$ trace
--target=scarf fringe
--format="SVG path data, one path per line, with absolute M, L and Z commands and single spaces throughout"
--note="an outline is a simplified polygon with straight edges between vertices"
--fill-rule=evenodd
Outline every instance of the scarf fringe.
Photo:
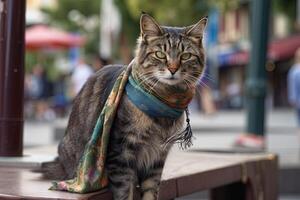
M 181 132 L 175 134 L 170 137 L 164 142 L 163 147 L 165 148 L 170 144 L 176 143 L 179 144 L 180 149 L 184 150 L 188 148 L 193 145 L 192 141 L 193 135 L 190 123 L 189 114 L 188 108 L 185 109 L 186 117 L 186 122 L 187 124 L 185 130 L 184 130 Z

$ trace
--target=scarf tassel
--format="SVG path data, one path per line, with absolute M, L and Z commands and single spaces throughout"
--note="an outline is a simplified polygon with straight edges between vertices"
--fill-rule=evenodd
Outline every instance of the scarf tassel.
M 181 132 L 173 135 L 166 140 L 163 146 L 164 146 L 165 149 L 169 144 L 178 143 L 181 149 L 184 150 L 192 146 L 192 141 L 193 135 L 190 123 L 189 114 L 188 108 L 185 109 L 186 117 L 186 122 L 187 124 L 185 130 L 184 130 Z

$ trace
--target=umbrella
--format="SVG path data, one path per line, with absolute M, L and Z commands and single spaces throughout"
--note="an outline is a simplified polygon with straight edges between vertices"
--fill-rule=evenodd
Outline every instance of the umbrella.
M 71 34 L 67 32 L 54 28 L 43 25 L 37 25 L 26 29 L 25 39 L 26 49 L 30 50 L 34 50 L 46 48 L 68 48 L 76 46 L 80 46 L 84 44 L 85 42 L 84 38 L 80 36 Z

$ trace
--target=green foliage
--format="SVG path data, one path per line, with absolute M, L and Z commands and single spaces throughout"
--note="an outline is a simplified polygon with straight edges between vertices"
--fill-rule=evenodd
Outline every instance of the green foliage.
M 25 58 L 25 72 L 27 73 L 31 72 L 33 67 L 37 64 L 37 53 L 33 52 L 30 52 L 26 51 Z
M 210 8 L 217 7 L 223 11 L 233 8 L 239 4 L 239 0 L 209 0 L 211 1 L 203 0 L 141 0 L 114 0 L 119 9 L 121 13 L 122 17 L 122 30 L 126 36 L 129 40 L 131 44 L 134 44 L 137 37 L 139 33 L 139 18 L 142 11 L 146 12 L 152 16 L 160 22 L 160 24 L 164 24 L 174 26 L 187 26 L 195 23 L 203 17 L 208 15 Z
M 154 0 L 150 1 L 144 0 L 114 0 L 121 14 L 122 18 L 122 32 L 124 37 L 129 41 L 129 46 L 133 47 L 139 34 L 139 18 L 142 11 L 148 13 L 158 20 L 162 24 L 172 25 L 177 26 L 189 25 L 195 22 L 207 14 L 207 4 L 205 0 L 188 0 L 176 1 L 164 0 Z
M 297 12 L 296 14 L 297 8 L 297 0 L 274 0 L 272 1 L 273 5 L 273 12 L 278 12 L 282 14 L 283 14 L 288 17 L 289 23 L 289 29 L 291 29 L 291 31 L 294 27 L 294 24 L 296 20 L 296 18 Z
M 129 11 L 131 9 L 129 9 L 127 1 L 121 0 L 115 0 L 115 3 L 119 10 L 121 15 L 122 23 L 122 33 L 123 33 L 125 38 L 127 38 L 131 47 L 134 45 L 137 38 L 139 34 L 139 18 L 133 17 Z
M 242 1 L 243 0 L 212 0 L 210 5 L 218 8 L 221 12 L 225 12 L 225 11 L 237 8 Z M 248 1 L 246 0 L 245 0 L 243 1 Z
M 101 1 L 97 0 L 89 0 L 87 4 L 87 0 L 59 0 L 57 6 L 48 8 L 48 7 L 42 9 L 42 11 L 46 13 L 50 18 L 50 23 L 52 24 L 56 24 L 70 31 L 79 31 L 77 30 L 83 31 L 84 29 L 82 26 L 74 21 L 70 20 L 70 12 L 73 11 L 77 11 L 82 15 L 87 18 L 92 17 L 95 15 L 99 16 L 100 4 Z
M 296 0 L 273 0 L 272 2 L 274 6 L 273 6 L 275 10 L 276 11 L 287 14 L 291 16 L 296 16 L 296 12 L 297 2 Z
M 148 0 L 129 0 L 125 2 L 127 2 L 130 14 L 135 18 L 139 18 L 141 11 L 145 11 L 154 17 L 162 24 L 166 24 L 174 26 L 178 26 L 189 25 L 194 22 L 198 20 L 202 17 L 208 14 L 208 1 L 204 0 L 186 0 L 182 1 L 158 0 L 146 1 Z
M 49 80 L 55 81 L 58 77 L 60 72 L 59 71 L 54 65 L 54 61 L 56 56 L 56 54 L 44 54 L 44 52 L 26 52 L 25 56 L 25 72 L 27 73 L 31 73 L 33 69 L 37 64 L 41 65 L 41 67 L 43 67 L 47 73 L 47 78 L 48 76 Z
M 158 20 L 162 24 L 177 26 L 186 26 L 197 22 L 198 20 L 207 15 L 211 7 L 217 7 L 223 10 L 230 9 L 238 4 L 239 0 L 172 0 L 114 0 L 121 14 L 122 20 L 122 35 L 128 42 L 129 46 L 133 46 L 139 34 L 139 18 L 142 11 L 148 13 Z M 77 32 L 85 34 L 88 40 L 85 48 L 86 54 L 94 54 L 97 52 L 99 37 L 99 27 L 100 21 L 96 21 L 96 25 L 91 29 L 86 27 L 88 21 L 93 21 L 93 19 L 99 19 L 101 0 L 59 0 L 57 6 L 53 8 L 44 8 L 43 10 L 49 17 L 51 24 L 64 28 L 65 30 Z
M 49 17 L 49 21 L 51 25 L 59 26 L 65 30 L 82 34 L 87 37 L 87 43 L 84 49 L 87 54 L 93 54 L 97 53 L 99 37 L 99 26 L 100 6 L 101 0 L 59 0 L 57 6 L 49 8 L 43 8 L 42 11 Z

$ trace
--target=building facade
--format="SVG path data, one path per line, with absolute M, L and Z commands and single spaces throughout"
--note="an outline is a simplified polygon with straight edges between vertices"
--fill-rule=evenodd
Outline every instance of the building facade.
M 244 99 L 244 93 L 245 79 L 247 72 L 247 68 L 249 61 L 250 37 L 250 19 L 251 21 L 250 1 L 241 1 L 239 5 L 235 8 L 227 10 L 220 14 L 219 21 L 219 27 L 217 51 L 218 71 L 217 80 L 219 91 L 218 99 L 222 108 L 239 108 L 243 107 Z M 269 26 L 269 33 L 268 58 L 266 68 L 268 80 L 267 86 L 268 90 L 266 103 L 271 107 L 289 107 L 287 99 L 287 83 L 286 79 L 288 71 L 293 63 L 293 57 L 296 49 L 300 47 L 300 35 L 297 29 L 297 6 L 292 6 L 297 4 L 297 0 L 293 0 L 289 1 L 291 9 L 277 8 L 276 0 L 271 2 L 273 7 L 271 14 Z

